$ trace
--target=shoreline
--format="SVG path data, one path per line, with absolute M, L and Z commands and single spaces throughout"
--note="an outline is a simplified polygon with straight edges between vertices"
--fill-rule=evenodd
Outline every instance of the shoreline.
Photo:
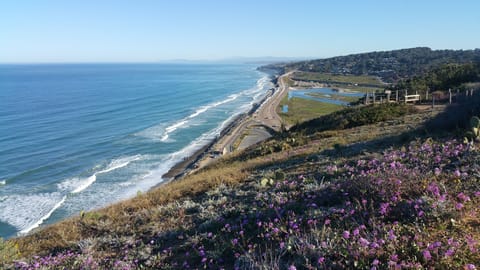
M 245 113 L 242 113 L 234 118 L 220 133 L 217 137 L 207 144 L 203 146 L 197 150 L 188 157 L 181 161 L 177 163 L 172 167 L 164 174 L 163 173 L 162 178 L 168 178 L 165 182 L 160 183 L 153 188 L 160 186 L 165 183 L 182 177 L 187 174 L 190 170 L 194 169 L 195 162 L 196 163 L 209 153 L 216 143 L 227 133 L 231 130 L 245 117 Z
M 198 170 L 210 163 L 205 159 L 217 159 L 214 155 L 222 156 L 231 151 L 225 149 L 230 147 L 246 129 L 254 125 L 259 125 L 264 126 L 272 130 L 279 131 L 281 125 L 274 123 L 279 117 L 275 111 L 287 88 L 283 84 L 282 77 L 286 76 L 290 73 L 280 73 L 273 76 L 270 80 L 275 86 L 268 90 L 265 96 L 258 103 L 254 104 L 250 110 L 235 117 L 225 128 L 221 130 L 219 135 L 209 143 L 200 148 L 183 160 L 177 163 L 161 176 L 166 180 L 154 186 L 152 189 L 156 188 L 162 185 L 179 179 L 187 175 L 191 172 Z

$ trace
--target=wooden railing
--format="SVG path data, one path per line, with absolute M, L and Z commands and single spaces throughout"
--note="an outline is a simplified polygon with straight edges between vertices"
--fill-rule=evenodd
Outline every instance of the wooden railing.
M 407 95 L 403 96 L 405 97 L 405 103 L 411 102 L 415 102 L 420 101 L 420 95 L 416 94 L 414 95 Z

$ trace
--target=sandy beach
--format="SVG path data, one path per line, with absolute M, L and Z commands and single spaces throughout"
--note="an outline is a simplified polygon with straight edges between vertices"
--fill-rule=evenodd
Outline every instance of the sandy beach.
M 282 118 L 277 114 L 277 109 L 283 97 L 287 94 L 289 88 L 284 79 L 292 73 L 290 72 L 278 76 L 277 84 L 266 96 L 259 104 L 247 113 L 240 115 L 229 124 L 214 141 L 198 150 L 192 155 L 174 166 L 165 174 L 161 177 L 172 180 L 177 179 L 193 171 L 200 169 L 216 160 L 220 156 L 225 155 L 238 149 L 244 149 L 250 146 L 270 138 L 274 132 L 280 131 L 282 124 Z

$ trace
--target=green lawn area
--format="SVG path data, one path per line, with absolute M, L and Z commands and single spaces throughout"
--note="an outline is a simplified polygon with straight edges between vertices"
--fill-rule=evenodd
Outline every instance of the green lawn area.
M 359 97 L 347 96 L 338 95 L 332 94 L 329 95 L 320 93 L 310 92 L 312 93 L 306 93 L 306 95 L 307 95 L 318 98 L 325 98 L 329 99 L 338 100 L 346 102 L 354 102 L 359 100 Z
M 332 84 L 333 89 L 334 88 L 337 87 L 342 88 L 349 89 L 349 90 L 363 93 L 382 92 L 383 92 L 384 88 L 385 87 L 368 87 L 351 85 L 347 86 L 343 86 L 336 84 Z
M 287 96 L 281 101 L 279 109 L 277 109 L 279 114 L 287 125 L 294 125 L 320 116 L 325 115 L 338 110 L 345 108 L 344 106 L 326 103 L 294 97 L 289 100 Z M 288 105 L 288 112 L 283 114 L 282 109 L 283 105 Z
M 362 84 L 375 85 L 379 87 L 383 87 L 383 85 L 376 77 L 363 75 L 359 76 L 353 75 L 337 75 L 328 73 L 310 72 L 295 72 L 292 76 L 294 80 L 318 81 L 320 82 L 331 83 L 354 84 Z

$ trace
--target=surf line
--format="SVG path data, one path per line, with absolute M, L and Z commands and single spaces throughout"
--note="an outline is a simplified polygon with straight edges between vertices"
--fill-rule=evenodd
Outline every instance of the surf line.
M 127 166 L 129 163 L 140 159 L 140 155 L 138 155 L 131 159 L 119 164 L 115 164 L 113 161 L 106 169 L 96 172 L 92 176 L 88 177 L 86 182 L 81 185 L 71 192 L 72 194 L 81 192 L 82 191 L 95 182 L 97 174 L 105 173 Z M 60 207 L 64 204 L 67 198 L 67 195 L 64 195 L 60 201 L 56 203 L 52 209 L 48 213 L 43 216 L 32 225 L 20 231 L 18 235 L 26 234 L 32 230 L 38 227 L 46 220 Z
M 116 164 L 116 166 L 113 161 L 106 169 L 99 171 L 95 173 L 91 176 L 87 178 L 87 180 L 71 192 L 73 194 L 78 193 L 84 190 L 94 183 L 96 180 L 98 174 L 106 173 L 126 166 L 131 162 L 141 159 L 140 158 L 139 154 L 133 158 L 134 159 L 128 160 L 120 164 Z
M 225 99 L 220 101 L 203 106 L 196 110 L 195 112 L 188 116 L 169 126 L 165 128 L 165 131 L 162 136 L 161 141 L 164 142 L 169 138 L 169 134 L 182 127 L 186 125 L 190 120 L 211 109 L 219 106 L 233 101 L 237 99 L 240 95 L 241 94 L 232 94 Z
M 38 227 L 47 219 L 52 215 L 54 211 L 58 209 L 65 201 L 67 197 L 66 195 L 64 196 L 63 196 L 62 200 L 57 203 L 48 213 L 39 219 L 39 220 L 29 227 L 20 231 L 19 234 L 25 234 Z

